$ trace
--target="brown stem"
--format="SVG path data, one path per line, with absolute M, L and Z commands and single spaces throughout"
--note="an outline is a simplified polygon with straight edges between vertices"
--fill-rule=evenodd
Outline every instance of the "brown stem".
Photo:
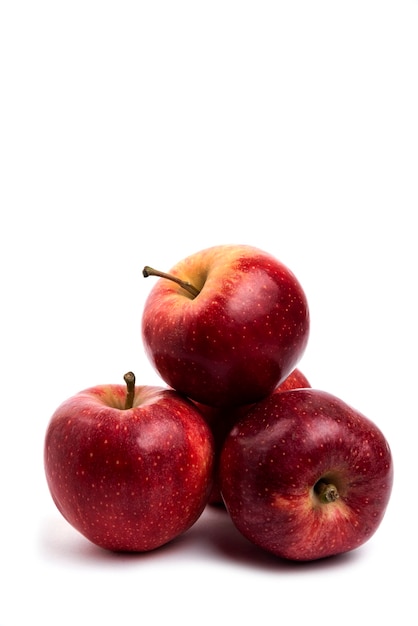
M 195 298 L 201 292 L 194 285 L 175 276 L 155 269 L 149 266 L 145 266 L 143 269 L 143 276 L 146 277 L 150 276 L 154 276 L 167 279 L 173 281 L 187 291 Z
M 335 485 L 331 483 L 326 482 L 325 480 L 321 479 L 315 485 L 314 489 L 316 494 L 322 503 L 326 503 L 335 502 L 339 498 L 339 494 L 337 489 Z
M 125 410 L 133 408 L 133 404 L 135 395 L 135 376 L 133 372 L 129 372 L 124 375 L 124 379 L 126 383 L 127 387 L 127 391 L 125 403 Z

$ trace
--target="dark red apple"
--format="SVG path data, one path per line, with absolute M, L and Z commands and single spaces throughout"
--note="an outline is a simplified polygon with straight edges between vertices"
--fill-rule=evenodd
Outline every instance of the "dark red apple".
M 47 481 L 53 499 L 58 509 L 70 524 L 96 545 L 110 550 L 136 552 L 149 551 L 165 544 L 192 526 L 206 506 L 212 485 L 214 451 L 213 438 L 208 426 L 194 405 L 173 390 L 149 386 L 135 386 L 134 377 L 130 372 L 126 377 L 128 389 L 122 385 L 102 385 L 85 390 L 68 399 L 55 411 L 48 426 L 45 439 L 44 462 Z
M 144 305 L 142 324 L 143 341 L 149 358 L 164 381 L 170 386 L 196 401 L 212 406 L 227 407 L 253 403 L 265 397 L 290 374 L 300 359 L 306 347 L 309 331 L 309 313 L 306 297 L 298 280 L 286 266 L 271 255 L 254 247 L 242 245 L 220 245 L 203 250 L 181 261 L 166 274 L 145 266 L 144 276 L 155 275 L 160 277 L 152 289 Z
M 220 462 L 220 479 L 222 494 L 231 519 L 242 534 L 255 544 L 276 555 L 287 559 L 309 561 L 349 551 L 361 546 L 373 535 L 382 520 L 390 497 L 393 478 L 393 465 L 389 445 L 379 428 L 362 414 L 333 395 L 314 389 L 299 389 L 276 394 L 257 404 L 232 430 L 225 441 Z
M 211 429 L 214 436 L 215 448 L 215 462 L 214 483 L 209 500 L 210 504 L 222 506 L 223 502 L 219 486 L 218 473 L 218 465 L 220 456 L 225 439 L 234 425 L 247 414 L 254 404 L 229 408 L 221 408 L 213 407 L 196 403 L 199 409 L 205 418 Z M 312 387 L 306 377 L 297 367 L 283 382 L 274 389 L 273 394 L 282 392 L 291 389 Z

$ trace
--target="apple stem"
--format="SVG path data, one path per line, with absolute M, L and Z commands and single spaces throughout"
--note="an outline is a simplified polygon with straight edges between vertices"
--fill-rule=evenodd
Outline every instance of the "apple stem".
M 127 391 L 125 403 L 125 410 L 130 409 L 133 407 L 134 398 L 135 394 L 135 376 L 133 372 L 129 372 L 124 375 L 124 379 L 126 383 L 127 387 Z
M 155 269 L 149 266 L 145 266 L 143 269 L 143 276 L 146 277 L 150 276 L 154 276 L 167 279 L 172 281 L 176 283 L 191 294 L 194 297 L 198 296 L 200 292 L 194 285 L 175 276 Z
M 315 486 L 315 493 L 319 498 L 321 502 L 326 503 L 335 502 L 339 498 L 339 494 L 337 489 L 335 485 L 331 483 L 328 483 L 324 480 L 319 480 Z

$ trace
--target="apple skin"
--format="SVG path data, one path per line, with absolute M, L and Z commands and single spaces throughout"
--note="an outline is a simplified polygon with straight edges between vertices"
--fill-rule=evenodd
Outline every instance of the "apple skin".
M 310 561 L 350 551 L 365 543 L 374 533 L 382 520 L 390 497 L 393 480 L 393 466 L 390 448 L 380 429 L 362 414 L 333 395 L 316 389 L 298 389 L 276 394 L 257 404 L 232 430 L 225 441 L 220 462 L 220 485 L 226 507 L 235 526 L 249 540 L 270 553 L 289 560 Z M 321 479 L 337 488 L 340 497 L 334 501 L 323 501 L 316 491 Z
M 310 322 L 306 296 L 298 280 L 288 268 L 271 255 L 255 247 L 243 245 L 219 245 L 198 252 L 182 260 L 170 270 L 170 274 L 194 285 L 200 292 L 197 296 L 193 296 L 173 281 L 158 277 L 145 302 L 142 318 L 142 336 L 145 349 L 151 362 L 167 385 L 196 401 L 212 406 L 227 407 L 253 403 L 265 397 L 291 373 L 303 354 L 308 340 Z
M 211 429 L 214 437 L 215 449 L 215 462 L 214 483 L 208 503 L 217 506 L 223 506 L 224 504 L 219 485 L 218 472 L 218 466 L 221 453 L 225 439 L 234 425 L 247 414 L 254 404 L 228 408 L 221 408 L 213 407 L 196 403 L 198 407 Z M 304 374 L 297 367 L 285 380 L 273 390 L 273 394 L 297 388 L 307 388 L 312 387 Z
M 47 428 L 44 449 L 44 464 L 48 486 L 56 506 L 69 523 L 93 543 L 108 550 L 130 552 L 144 552 L 160 547 L 191 527 L 205 508 L 212 487 L 214 449 L 212 433 L 195 406 L 174 391 L 152 386 L 136 386 L 133 408 L 124 410 L 126 388 L 122 385 L 101 385 L 82 391 L 64 402 L 54 413 Z

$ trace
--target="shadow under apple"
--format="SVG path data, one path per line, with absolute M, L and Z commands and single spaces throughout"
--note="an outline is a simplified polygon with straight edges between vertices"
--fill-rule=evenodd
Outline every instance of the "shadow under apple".
M 310 561 L 292 561 L 280 558 L 258 547 L 243 536 L 235 527 L 225 509 L 217 506 L 208 506 L 205 512 L 205 517 L 201 520 L 199 529 L 194 529 L 201 534 L 200 540 L 205 539 L 210 545 L 210 550 L 219 554 L 240 565 L 248 567 L 274 571 L 298 572 L 332 568 L 350 565 L 362 558 L 364 547 L 345 553 L 322 559 Z M 191 533 L 193 529 L 187 531 Z
M 53 561 L 76 563 L 85 562 L 93 565 L 107 563 L 112 564 L 129 562 L 133 564 L 143 561 L 155 560 L 161 558 L 166 558 L 170 555 L 184 549 L 183 544 L 188 542 L 187 537 L 187 532 L 182 534 L 163 546 L 147 552 L 116 552 L 104 549 L 96 545 L 84 537 L 63 519 L 47 518 L 40 531 L 39 546 L 44 558 Z
M 44 557 L 49 560 L 76 564 L 82 562 L 89 563 L 93 566 L 107 563 L 113 565 L 122 563 L 125 568 L 127 563 L 134 565 L 172 559 L 192 562 L 198 560 L 216 561 L 221 564 L 222 560 L 241 567 L 276 572 L 298 572 L 333 568 L 352 564 L 361 558 L 364 547 L 351 552 L 315 561 L 305 562 L 288 561 L 263 550 L 245 538 L 235 527 L 226 510 L 222 507 L 209 505 L 191 528 L 168 543 L 149 552 L 133 553 L 108 551 L 92 543 L 71 527 L 64 519 L 46 518 L 40 531 L 39 545 Z

